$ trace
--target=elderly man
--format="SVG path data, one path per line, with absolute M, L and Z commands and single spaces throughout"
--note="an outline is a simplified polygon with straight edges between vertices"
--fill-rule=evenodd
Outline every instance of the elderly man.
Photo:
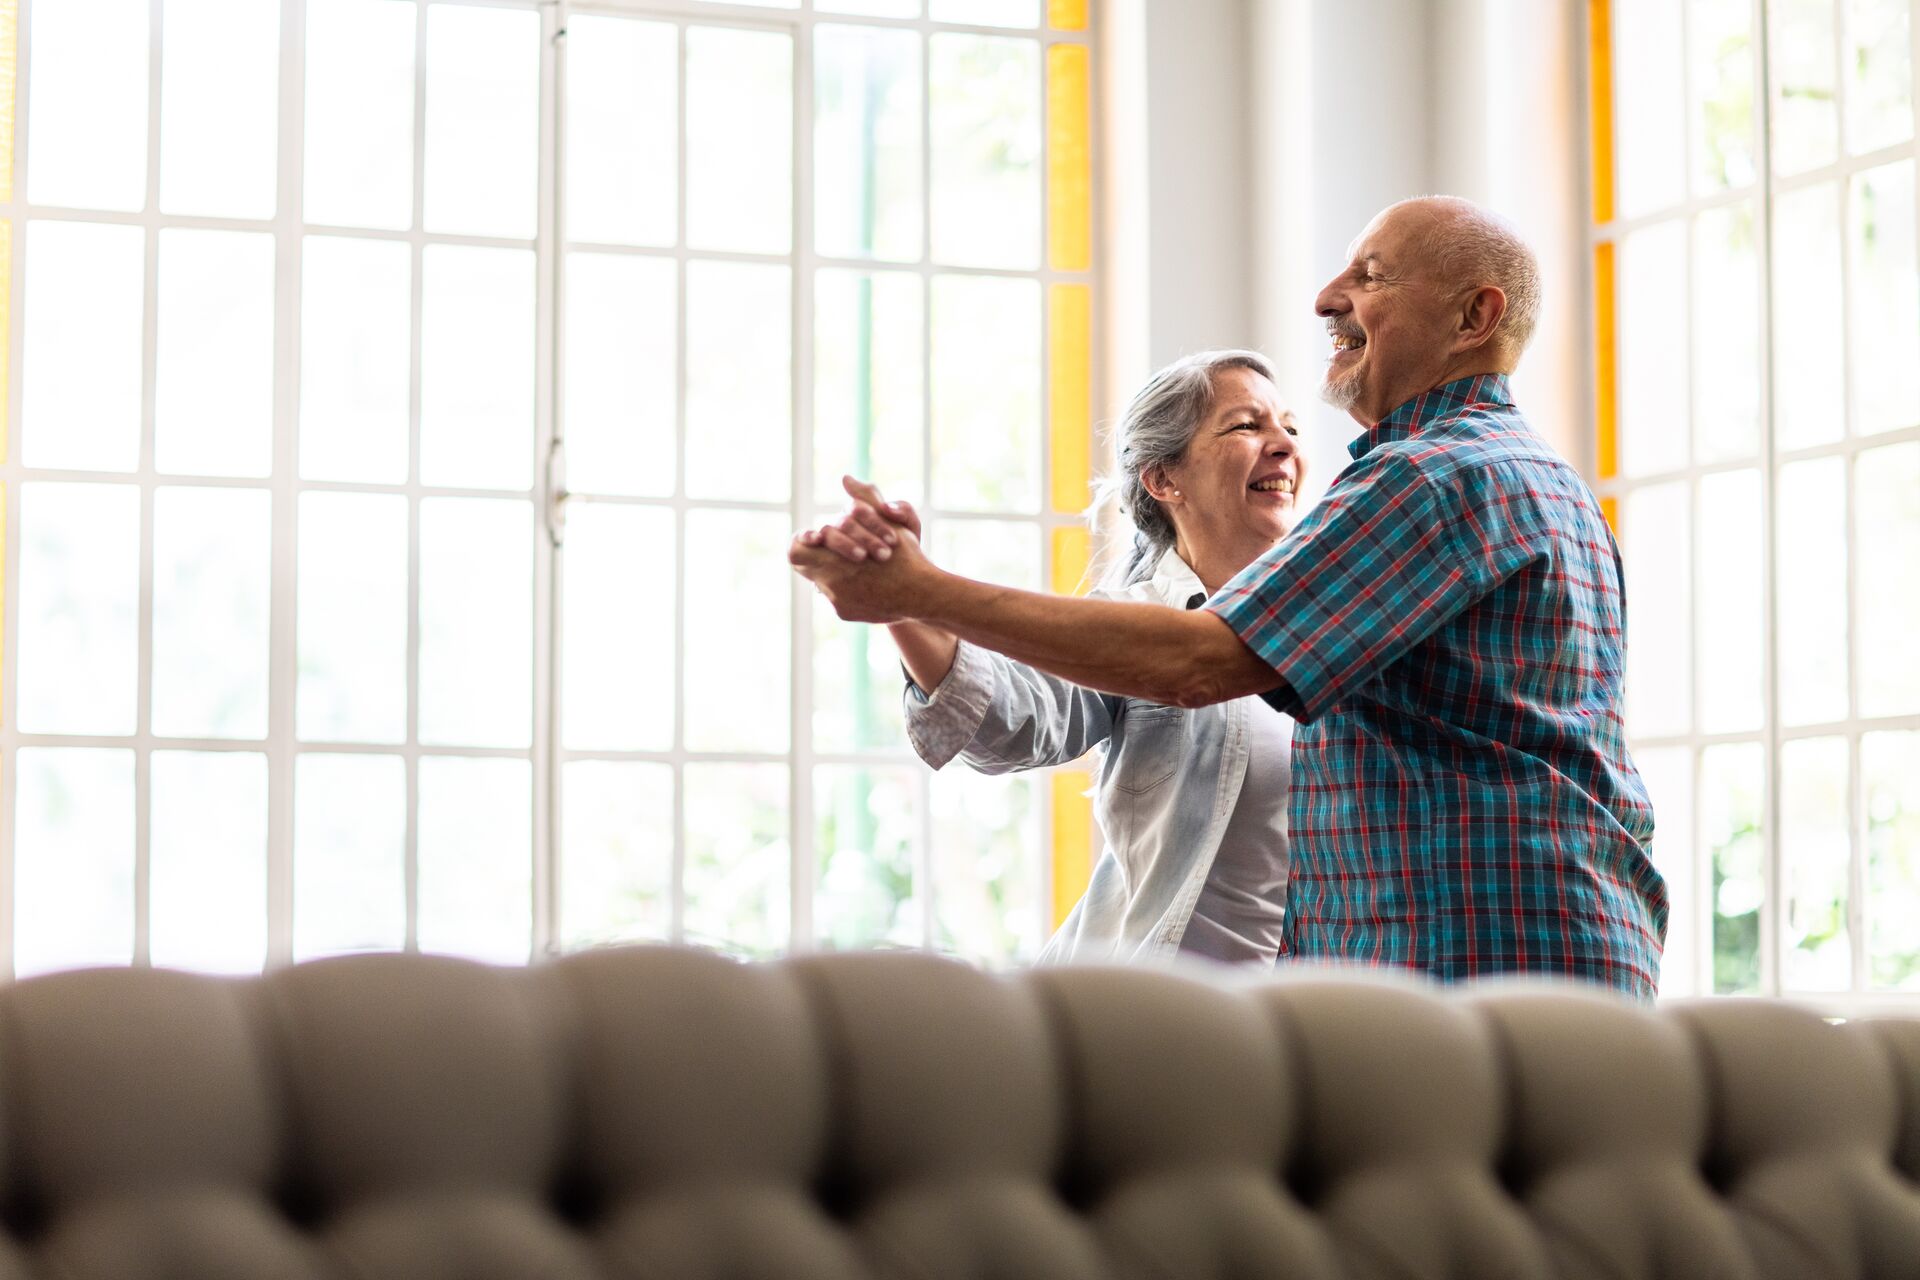
M 1535 257 L 1505 222 L 1464 200 L 1435 197 L 1398 203 L 1374 218 L 1316 302 L 1334 342 L 1323 394 L 1365 429 L 1348 448 L 1354 460 L 1295 531 L 1196 610 L 1052 597 L 973 582 L 936 569 L 886 516 L 879 493 L 859 486 L 847 519 L 796 539 L 790 558 L 849 620 L 921 620 L 1083 685 L 1188 707 L 1255 693 L 1296 718 L 1292 804 L 1293 865 L 1284 952 L 1297 957 L 1411 966 L 1448 981 L 1512 971 L 1575 976 L 1644 1000 L 1655 995 L 1668 911 L 1665 886 L 1649 860 L 1652 808 L 1625 748 L 1621 714 L 1624 619 L 1618 551 L 1589 488 L 1531 429 L 1513 403 L 1508 382 L 1536 322 L 1539 288 Z

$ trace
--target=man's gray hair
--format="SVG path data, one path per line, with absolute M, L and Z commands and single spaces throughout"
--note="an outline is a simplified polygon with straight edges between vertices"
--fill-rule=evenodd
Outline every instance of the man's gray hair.
M 1493 284 L 1506 296 L 1506 309 L 1491 338 L 1511 360 L 1517 360 L 1534 335 L 1541 307 L 1541 284 L 1538 260 L 1531 248 L 1508 219 L 1460 197 L 1431 196 L 1408 202 L 1437 208 L 1440 212 L 1420 244 L 1419 258 L 1443 288 L 1462 291 Z
M 1111 580 L 1125 586 L 1148 579 L 1160 557 L 1175 542 L 1175 530 L 1166 508 L 1146 489 L 1145 476 L 1178 465 L 1213 405 L 1215 372 L 1231 368 L 1244 368 L 1275 382 L 1275 371 L 1265 356 L 1249 350 L 1216 350 L 1184 356 L 1161 369 L 1137 392 L 1113 430 L 1117 468 L 1101 486 L 1099 505 L 1112 498 L 1136 527 L 1132 547 Z

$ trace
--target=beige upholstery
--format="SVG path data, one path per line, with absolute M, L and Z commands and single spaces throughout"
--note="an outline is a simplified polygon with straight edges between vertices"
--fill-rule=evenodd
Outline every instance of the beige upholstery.
M 640 949 L 585 954 L 529 972 L 396 955 L 321 962 L 242 982 L 125 969 L 47 976 L 0 990 L 0 1277 L 94 1280 L 361 1277 L 371 1280 L 640 1277 L 656 1280 L 864 1277 L 936 1280 L 1578 1277 L 1584 1280 L 1920 1277 L 1920 1020 L 1831 1026 L 1782 1004 L 1704 1002 L 1651 1014 L 1598 994 L 1495 987 L 1464 995 L 1320 973 L 1232 990 L 1184 975 L 1126 970 L 1048 970 L 1003 980 L 914 954 L 817 957 L 757 968 L 687 951 Z

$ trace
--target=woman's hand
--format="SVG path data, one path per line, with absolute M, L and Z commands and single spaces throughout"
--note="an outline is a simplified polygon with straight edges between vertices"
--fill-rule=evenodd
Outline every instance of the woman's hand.
M 889 560 L 899 543 L 902 529 L 918 541 L 922 535 L 921 520 L 911 504 L 901 501 L 886 502 L 877 488 L 844 474 L 841 483 L 851 499 L 848 510 L 837 519 L 814 530 L 802 531 L 795 540 L 799 546 L 823 547 L 850 561 Z

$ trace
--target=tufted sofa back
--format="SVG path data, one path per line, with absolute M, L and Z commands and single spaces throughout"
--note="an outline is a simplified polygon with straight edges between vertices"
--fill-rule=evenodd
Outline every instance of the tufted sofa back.
M 820 956 L 760 967 L 663 947 L 586 953 L 528 971 L 405 955 L 322 961 L 239 982 L 144 970 L 85 971 L 24 981 L 0 994 L 0 1276 L 89 1280 L 645 1278 L 649 1280 L 1095 1280 L 1374 1280 L 1920 1277 L 1920 1020 L 1831 1025 L 1779 1003 L 1699 1003 L 1653 1013 L 1571 989 L 1492 988 L 1468 996 L 1327 974 L 1230 989 L 1180 974 L 1116 969 L 1046 970 L 1003 980 L 918 954 Z

